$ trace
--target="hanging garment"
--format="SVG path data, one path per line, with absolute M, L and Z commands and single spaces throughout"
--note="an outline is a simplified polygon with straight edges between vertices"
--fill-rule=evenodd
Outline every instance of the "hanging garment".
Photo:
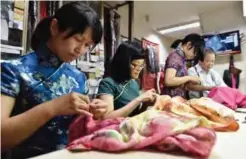
M 156 73 L 159 72 L 159 64 L 158 60 L 157 53 L 154 47 L 149 45 L 148 47 L 147 45 L 147 61 L 146 59 L 147 63 L 147 68 L 148 72 L 152 73 Z
M 145 90 L 146 91 L 154 88 L 155 89 L 157 90 L 157 83 L 156 85 L 157 78 L 157 74 L 155 73 L 144 73 L 141 80 L 141 89 Z
M 55 15 L 56 10 L 59 8 L 59 2 L 57 1 L 53 1 L 52 15 Z
M 230 57 L 229 65 L 229 69 L 227 69 L 224 71 L 223 78 L 224 81 L 229 87 L 234 88 L 235 88 L 235 84 L 237 89 L 239 87 L 240 79 L 240 74 L 242 71 L 242 70 L 235 67 L 234 62 L 234 58 L 232 54 Z
M 232 73 L 231 73 L 232 87 L 232 88 L 236 88 L 236 84 L 237 84 L 235 75 Z
M 239 87 L 240 79 L 240 74 L 235 75 L 234 73 L 233 75 L 229 69 L 227 69 L 224 71 L 223 78 L 224 82 L 230 87 L 233 88 L 233 83 L 235 84 L 235 88 L 238 88 Z
M 40 1 L 40 20 L 43 19 L 43 18 L 48 16 L 47 11 L 47 4 L 46 3 L 48 2 L 44 1 Z
M 104 66 L 105 68 L 104 77 L 107 77 L 109 74 L 111 59 L 112 55 L 113 57 L 112 48 L 112 34 L 111 29 L 110 16 L 110 12 L 109 8 L 105 7 L 104 8 L 104 35 L 103 33 L 104 37 L 105 47 L 104 53 L 105 51 L 105 61 Z
M 115 24 L 115 11 L 114 10 L 110 10 L 110 20 L 111 34 L 112 38 L 111 49 L 112 53 L 111 58 L 112 59 L 116 51 L 117 46 L 116 42 L 115 27 L 114 22 Z
M 115 30 L 115 34 L 116 46 L 115 50 L 116 50 L 120 43 L 120 17 L 116 11 L 115 13 L 114 26 Z
M 47 8 L 47 12 L 48 16 L 52 16 L 53 2 L 51 1 L 46 1 Z
M 29 8 L 28 6 L 29 10 L 29 16 L 31 24 L 32 30 L 34 29 L 35 25 L 35 24 L 37 21 L 37 17 L 38 13 L 37 8 L 37 3 L 39 2 L 35 1 L 29 1 Z
M 29 13 L 28 17 L 30 20 L 28 21 L 27 34 L 27 51 L 29 52 L 33 51 L 31 49 L 31 38 L 34 30 L 36 26 L 38 15 L 37 5 L 38 1 L 29 1 Z

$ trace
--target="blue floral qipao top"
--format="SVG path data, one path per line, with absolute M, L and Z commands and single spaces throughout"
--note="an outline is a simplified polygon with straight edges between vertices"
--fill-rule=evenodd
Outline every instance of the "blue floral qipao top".
M 85 74 L 81 72 L 73 66 L 60 60 L 50 51 L 46 45 L 42 45 L 37 51 L 28 54 L 16 60 L 1 63 L 1 93 L 8 96 L 14 97 L 16 100 L 11 116 L 17 115 L 26 111 L 41 103 L 45 102 L 66 94 L 73 92 L 77 92 L 83 94 L 87 93 L 86 86 L 86 78 Z M 57 116 L 48 122 L 34 133 L 34 134 L 14 149 L 12 153 L 22 154 L 27 153 L 31 155 L 31 153 L 37 151 L 36 155 L 49 152 L 66 147 L 67 142 L 68 128 L 74 116 Z

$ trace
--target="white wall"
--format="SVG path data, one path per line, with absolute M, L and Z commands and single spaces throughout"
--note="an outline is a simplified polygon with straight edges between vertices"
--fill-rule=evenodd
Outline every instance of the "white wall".
M 240 4 L 233 5 L 227 8 L 222 9 L 207 13 L 204 13 L 200 15 L 200 20 L 203 28 L 203 32 L 206 33 L 222 32 L 234 30 L 238 30 L 246 36 L 246 22 L 243 16 L 242 4 L 238 3 Z M 245 43 L 246 38 L 245 36 L 242 40 L 241 48 L 242 50 L 241 54 L 235 55 L 234 56 L 235 65 L 236 67 L 241 69 L 242 71 L 240 79 L 240 84 L 239 89 L 245 93 L 246 93 L 246 41 Z M 229 67 L 229 56 L 218 56 L 216 60 L 216 63 L 214 68 L 223 76 L 223 71 Z
M 133 37 L 135 37 L 141 40 L 143 38 L 144 38 L 152 42 L 159 44 L 159 52 L 160 64 L 164 64 L 167 56 L 170 51 L 170 46 L 173 41 L 173 39 L 164 38 L 162 35 L 158 34 L 155 30 L 151 29 L 150 21 L 149 23 L 147 22 L 146 21 L 145 17 L 139 17 L 139 15 L 136 11 L 134 14 L 133 33 Z M 128 6 L 125 6 L 120 8 L 116 11 L 120 14 L 121 17 L 120 21 L 120 30 L 121 34 L 127 37 L 128 35 Z

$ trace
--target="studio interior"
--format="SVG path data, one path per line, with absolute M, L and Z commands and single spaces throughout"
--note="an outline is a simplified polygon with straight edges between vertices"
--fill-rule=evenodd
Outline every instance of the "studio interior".
M 246 135 L 246 1 L 141 1 L 137 0 L 127 1 L 82 1 L 64 0 L 52 1 L 44 0 L 40 1 L 30 0 L 6 0 L 1 2 L 1 147 L 1 159 L 18 159 L 33 158 L 37 159 L 70 158 L 79 159 L 116 158 L 123 159 L 127 158 L 184 159 L 197 158 L 220 159 L 245 159 Z

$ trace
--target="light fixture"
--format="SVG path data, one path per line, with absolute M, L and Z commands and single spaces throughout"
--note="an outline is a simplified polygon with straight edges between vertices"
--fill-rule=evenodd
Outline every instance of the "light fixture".
M 186 24 L 173 27 L 161 29 L 157 29 L 157 32 L 158 30 L 161 34 L 165 34 L 178 31 L 189 29 L 194 28 L 200 27 L 200 22 L 192 22 L 194 23 L 189 23 L 187 24 L 186 22 Z

